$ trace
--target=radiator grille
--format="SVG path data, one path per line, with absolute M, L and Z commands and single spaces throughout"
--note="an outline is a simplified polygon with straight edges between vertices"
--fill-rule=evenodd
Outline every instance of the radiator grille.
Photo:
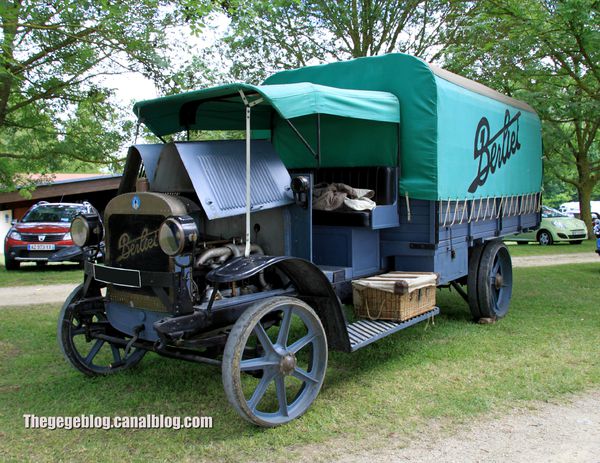
M 21 233 L 21 237 L 23 241 L 34 242 L 41 242 L 45 243 L 62 241 L 65 233 L 55 233 L 51 234 L 39 233 Z M 44 236 L 46 237 L 42 240 L 39 239 L 40 236 Z
M 109 220 L 109 240 L 107 244 L 109 251 L 107 264 L 114 267 L 153 271 L 167 271 L 169 266 L 169 258 L 160 248 L 158 241 L 158 229 L 165 217 L 158 215 L 138 214 L 134 215 L 124 214 L 112 214 Z

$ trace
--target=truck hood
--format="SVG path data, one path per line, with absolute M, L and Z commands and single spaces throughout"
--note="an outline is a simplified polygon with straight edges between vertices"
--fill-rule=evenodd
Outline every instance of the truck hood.
M 559 217 L 555 218 L 551 218 L 545 219 L 551 222 L 559 222 L 563 224 L 567 230 L 581 229 L 586 229 L 585 223 L 581 220 L 573 218 L 564 218 Z
M 43 223 L 18 223 L 13 226 L 18 232 L 23 233 L 65 233 L 69 232 L 70 228 L 70 223 L 61 224 L 53 223 Z

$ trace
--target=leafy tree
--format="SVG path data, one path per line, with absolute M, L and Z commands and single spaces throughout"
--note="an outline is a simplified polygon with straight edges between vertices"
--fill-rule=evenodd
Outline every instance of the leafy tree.
M 233 64 L 232 72 L 235 77 L 257 82 L 276 71 L 330 61 L 395 52 L 404 52 L 433 60 L 441 55 L 446 45 L 451 42 L 471 4 L 463 1 L 417 0 L 245 0 L 231 0 L 223 3 L 225 11 L 231 17 L 231 29 L 219 54 L 225 53 Z
M 591 229 L 589 201 L 600 180 L 600 142 L 597 135 L 600 124 L 600 34 L 599 0 L 490 0 L 479 3 L 446 56 L 449 66 L 455 70 L 485 83 L 505 93 L 525 100 L 534 106 L 542 119 L 544 140 L 546 184 L 556 195 L 554 178 L 566 183 L 565 190 L 575 189 L 579 200 L 582 218 Z
M 160 83 L 164 82 L 163 74 L 170 72 L 168 53 L 170 49 L 167 36 L 170 27 L 188 21 L 201 26 L 201 18 L 210 8 L 210 2 L 188 0 L 170 3 L 166 0 L 115 1 L 111 0 L 56 0 L 44 2 L 32 0 L 3 0 L 0 4 L 0 183 L 4 189 L 12 189 L 15 172 L 48 173 L 77 162 L 104 165 L 119 162 L 115 155 L 129 128 L 122 125 L 109 91 L 102 87 L 102 77 L 123 72 L 139 72 Z

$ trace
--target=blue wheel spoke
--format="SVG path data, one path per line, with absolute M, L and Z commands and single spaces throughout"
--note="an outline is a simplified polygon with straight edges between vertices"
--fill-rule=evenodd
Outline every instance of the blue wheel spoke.
M 275 382 L 277 397 L 279 404 L 279 413 L 284 416 L 288 416 L 288 408 L 286 391 L 285 384 L 285 377 L 282 375 L 277 375 L 275 378 Z
M 277 344 L 282 347 L 285 348 L 287 344 L 288 340 L 289 332 L 293 313 L 293 309 L 290 307 L 286 307 L 288 308 L 283 309 L 283 317 L 281 322 L 279 331 L 277 339 Z
M 499 292 L 494 290 L 491 292 L 492 302 L 493 306 L 496 307 L 498 306 L 498 300 Z
M 272 360 L 266 357 L 260 357 L 258 358 L 243 360 L 240 363 L 240 371 L 259 370 L 263 370 L 266 368 L 278 365 L 278 363 L 276 360 Z
M 104 344 L 104 340 L 98 339 L 88 354 L 85 359 L 85 363 L 87 364 L 91 364 L 93 359 L 94 359 Z
M 71 337 L 77 336 L 83 334 L 85 334 L 85 328 L 81 327 L 80 328 L 72 329 L 70 330 Z
M 316 339 L 316 335 L 314 333 L 310 332 L 308 334 L 296 341 L 291 345 L 289 346 L 287 350 L 292 353 L 295 354 L 298 352 L 307 345 L 312 342 Z
M 304 370 L 298 367 L 296 367 L 292 373 L 292 377 L 293 376 L 303 382 L 318 383 L 317 379 L 310 375 Z
M 271 353 L 275 352 L 274 346 L 264 328 L 259 321 L 254 328 L 253 332 L 254 331 L 260 343 L 263 347 L 267 353 Z
M 120 362 L 121 360 L 121 355 L 118 347 L 112 344 L 111 345 L 111 349 L 113 356 L 113 358 L 115 362 Z
M 272 381 L 276 374 L 274 370 L 273 371 L 265 370 L 264 374 L 251 397 L 247 402 L 248 405 L 251 410 L 256 410 L 257 405 L 258 405 L 265 394 L 271 381 Z
M 498 273 L 501 264 L 500 259 L 497 259 L 496 263 L 494 265 L 491 273 L 493 274 L 491 275 L 496 275 Z

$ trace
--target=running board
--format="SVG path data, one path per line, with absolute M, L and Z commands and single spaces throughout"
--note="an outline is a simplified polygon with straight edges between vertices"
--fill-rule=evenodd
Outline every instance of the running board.
M 438 307 L 434 307 L 433 309 L 420 315 L 404 321 L 398 322 L 383 320 L 361 320 L 347 325 L 347 330 L 350 342 L 352 352 L 364 347 L 380 339 L 439 314 L 440 311 Z

